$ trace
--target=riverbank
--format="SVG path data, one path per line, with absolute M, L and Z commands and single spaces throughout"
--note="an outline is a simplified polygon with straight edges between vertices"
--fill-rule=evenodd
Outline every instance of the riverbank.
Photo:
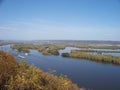
M 89 53 L 90 52 L 98 54 L 107 53 L 120 53 L 120 51 L 116 50 L 96 50 L 92 49 L 94 50 L 90 49 L 84 49 L 86 50 L 82 49 L 84 50 L 79 50 L 79 52 L 88 52 Z
M 18 44 L 14 45 L 10 48 L 18 50 L 20 52 L 27 52 L 28 54 L 29 50 L 30 49 L 34 49 L 38 50 L 38 51 L 43 53 L 45 55 L 59 55 L 59 54 L 58 50 L 63 49 L 67 46 L 63 45 L 59 45 L 53 44 L 41 44 L 37 45 L 29 44 Z
M 58 56 L 51 55 L 49 56 L 44 55 L 40 52 L 37 51 L 39 50 L 31 49 L 30 48 L 30 52 L 26 57 L 25 53 L 21 52 L 16 51 L 18 50 L 13 50 L 13 49 L 9 47 L 14 45 L 5 45 L 0 47 L 0 49 L 4 50 L 5 51 L 13 54 L 14 58 L 16 58 L 17 62 L 21 62 L 21 58 L 18 57 L 18 53 L 19 54 L 25 57 L 25 61 L 30 65 L 34 64 L 34 65 L 40 69 L 45 72 L 49 72 L 51 70 L 55 70 L 57 71 L 53 74 L 58 76 L 62 74 L 69 78 L 74 82 L 80 87 L 82 87 L 81 86 L 91 90 L 105 90 L 103 89 L 110 90 L 119 90 L 120 88 L 119 84 L 120 82 L 118 78 L 119 78 L 120 74 L 120 66 L 118 65 L 106 64 L 102 63 L 98 63 L 85 59 L 69 58 L 65 58 L 60 56 L 61 54 Z M 70 52 L 71 50 L 75 50 L 68 47 L 65 51 L 59 53 L 67 52 Z M 113 83 L 112 84 L 112 85 L 109 84 Z M 104 84 L 103 82 L 104 80 Z
M 91 54 L 84 52 L 79 51 L 81 50 L 73 50 L 69 53 L 62 53 L 63 58 L 64 57 L 68 57 L 77 58 L 89 60 L 99 62 L 108 63 L 112 64 L 116 64 L 120 65 L 120 57 L 109 55 L 105 55 L 97 54 L 93 55 L 95 54 Z
M 71 82 L 72 81 L 68 79 L 68 78 L 60 76 L 55 76 L 52 74 L 46 73 L 44 72 L 32 65 L 32 66 L 29 65 L 24 61 L 19 64 L 17 62 L 13 57 L 11 54 L 3 52 L 4 51 L 0 51 L 0 72 L 1 70 L 0 75 L 0 89 L 11 90 L 17 90 L 15 89 L 20 90 L 34 90 L 32 89 L 37 90 L 79 90 L 79 87 L 75 84 Z

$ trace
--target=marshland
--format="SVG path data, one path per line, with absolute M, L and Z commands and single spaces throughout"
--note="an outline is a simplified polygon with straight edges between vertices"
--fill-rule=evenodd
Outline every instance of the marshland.
M 0 0 L 0 90 L 120 90 L 120 0 Z
M 119 88 L 119 86 L 117 83 L 119 82 L 119 78 L 118 80 L 120 74 L 119 70 L 120 66 L 119 67 L 120 61 L 120 56 L 117 56 L 113 55 L 117 53 L 119 55 L 119 48 L 118 44 L 114 45 L 111 43 L 112 44 L 108 44 L 103 47 L 101 43 L 101 46 L 104 48 L 95 47 L 97 46 L 93 44 L 92 47 L 96 46 L 94 47 L 96 48 L 92 48 L 88 46 L 91 44 L 87 43 L 84 48 L 82 41 L 81 43 L 79 40 L 79 45 L 77 40 L 75 44 L 70 44 L 73 42 L 69 41 L 66 41 L 66 43 L 62 41 L 56 41 L 58 42 L 49 41 L 52 43 L 46 43 L 48 42 L 42 43 L 40 41 L 34 44 L 33 44 L 31 40 L 29 43 L 18 43 L 18 42 L 11 44 L 4 45 L 0 46 L 0 49 L 5 52 L 10 53 L 11 53 L 18 63 L 20 63 L 24 60 L 26 64 L 30 65 L 31 68 L 32 63 L 36 69 L 36 67 L 39 68 L 39 69 L 46 73 L 46 72 L 59 77 L 60 76 L 64 77 L 66 79 L 70 78 L 71 86 L 73 82 L 75 86 L 76 84 L 75 88 L 88 89 L 95 89 L 100 90 L 99 87 L 103 88 L 102 83 L 103 79 L 106 80 L 104 86 L 105 84 L 104 88 L 111 90 L 114 88 Z M 118 47 L 115 49 L 110 47 L 110 49 L 104 47 L 107 47 L 107 45 L 110 45 L 114 47 Z M 104 54 L 98 53 L 94 54 L 89 52 L 101 52 Z M 108 85 L 112 82 L 116 83 L 114 85 L 110 86 Z M 81 47 L 75 47 L 76 43 L 80 46 Z M 17 56 L 20 55 L 24 57 L 25 58 L 21 58 Z M 109 83 L 106 79 L 107 79 L 110 78 L 110 79 Z M 104 74 L 102 73 L 100 72 L 104 72 Z M 93 70 L 92 71 L 92 72 L 89 71 Z M 94 83 L 95 81 L 96 83 L 96 84 Z

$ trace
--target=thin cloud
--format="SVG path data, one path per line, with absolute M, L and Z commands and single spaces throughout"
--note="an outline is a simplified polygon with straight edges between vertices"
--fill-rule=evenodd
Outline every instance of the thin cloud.
M 0 26 L 0 31 L 4 31 L 2 30 L 9 31 L 15 31 L 16 29 L 11 27 L 5 26 Z
M 70 25 L 71 24 L 67 25 L 63 24 L 58 22 L 58 23 L 45 20 L 41 19 L 43 20 L 37 19 L 38 20 L 30 19 L 28 21 L 20 20 L 12 21 L 8 23 L 5 25 L 0 26 L 0 31 L 1 29 L 3 33 L 0 33 L 4 35 L 7 33 L 7 34 L 11 34 L 12 36 L 9 35 L 10 38 L 17 37 L 17 38 L 26 39 L 54 39 L 55 36 L 57 40 L 58 39 L 85 39 L 83 38 L 90 39 L 92 37 L 96 37 L 96 35 L 100 36 L 104 36 L 105 37 L 109 36 L 109 37 L 111 36 L 106 34 L 113 33 L 112 30 L 113 29 L 115 28 L 108 29 L 104 27 L 105 28 L 101 27 L 96 27 L 98 26 L 92 27 L 85 27 Z M 104 28 L 104 33 L 101 32 L 101 30 L 103 30 Z M 11 32 L 8 32 L 9 31 Z M 98 34 L 99 32 L 99 35 Z
M 73 34 L 88 33 L 92 33 L 90 32 L 96 30 L 96 28 L 86 27 L 82 27 L 78 26 L 68 25 L 62 24 L 58 22 L 57 24 L 57 22 L 41 19 L 32 19 L 28 21 L 20 20 L 12 21 L 8 23 L 7 24 L 7 25 L 2 26 L 1 25 L 0 30 L 6 30 L 11 31 L 9 30 L 14 31 L 21 31 L 21 33 L 25 32 L 24 33 L 32 32 L 38 34 L 39 32 L 39 35 L 44 33 L 48 34 L 57 32 L 55 33 L 57 34 L 64 34 L 64 33 L 68 35 L 69 33 L 70 35 Z

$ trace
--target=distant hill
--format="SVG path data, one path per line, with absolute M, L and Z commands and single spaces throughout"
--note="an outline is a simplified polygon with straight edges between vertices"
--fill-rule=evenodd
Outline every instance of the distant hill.
M 56 43 L 62 43 L 75 44 L 96 44 L 94 45 L 100 44 L 105 45 L 103 44 L 110 45 L 120 45 L 120 41 L 104 41 L 100 40 L 102 41 L 98 40 L 0 40 L 0 42 L 9 43 L 45 43 L 49 44 Z

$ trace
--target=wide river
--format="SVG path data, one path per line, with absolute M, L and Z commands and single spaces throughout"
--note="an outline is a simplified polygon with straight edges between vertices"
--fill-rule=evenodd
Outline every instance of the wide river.
M 0 46 L 0 49 L 4 50 L 4 51 L 12 53 L 19 63 L 22 60 L 19 58 L 18 57 L 19 54 L 24 56 L 26 61 L 30 64 L 33 64 L 39 68 L 46 72 L 50 70 L 54 70 L 58 71 L 54 74 L 58 75 L 62 74 L 67 75 L 68 79 L 69 78 L 80 87 L 84 87 L 91 90 L 120 90 L 120 66 L 109 64 L 99 63 L 83 59 L 65 58 L 60 56 L 48 56 L 44 55 L 36 50 L 30 50 L 30 52 L 27 56 L 23 53 L 20 53 L 15 50 L 11 49 L 10 46 L 11 45 L 3 45 L 5 46 Z M 59 52 L 70 52 L 71 49 L 76 49 L 78 48 L 73 48 L 67 47 L 64 51 L 60 50 Z M 119 53 L 117 56 L 120 55 Z

